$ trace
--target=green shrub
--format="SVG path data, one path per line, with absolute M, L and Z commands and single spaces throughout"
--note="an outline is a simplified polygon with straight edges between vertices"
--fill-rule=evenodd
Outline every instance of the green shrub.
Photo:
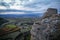
M 7 28 L 15 28 L 16 26 L 17 25 L 9 24 L 4 26 Z

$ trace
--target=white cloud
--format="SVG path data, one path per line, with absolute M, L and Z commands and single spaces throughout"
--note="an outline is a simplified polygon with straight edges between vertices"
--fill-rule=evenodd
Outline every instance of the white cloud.
M 59 4 L 60 6 L 59 0 L 14 0 L 14 3 L 13 3 L 14 5 L 9 4 L 10 6 L 9 10 L 10 9 L 14 9 L 21 10 L 34 11 L 37 13 L 41 13 L 46 11 L 46 9 L 51 7 L 52 8 L 58 8 L 56 9 L 60 10 Z M 0 9 L 9 9 L 3 6 L 0 6 Z M 12 2 L 11 0 L 7 1 L 9 0 L 5 0 L 6 3 L 8 3 Z M 32 7 L 33 7 L 33 8 L 32 9 Z
M 31 11 L 37 11 L 37 9 L 33 8 L 26 7 L 20 6 L 11 6 L 10 9 L 15 9 L 20 10 Z
M 1 12 L 0 14 L 25 14 L 25 12 Z
M 6 7 L 2 6 L 0 6 L 0 10 L 3 9 L 8 9 Z
M 4 0 L 3 2 L 4 2 L 8 3 L 12 1 L 10 0 Z

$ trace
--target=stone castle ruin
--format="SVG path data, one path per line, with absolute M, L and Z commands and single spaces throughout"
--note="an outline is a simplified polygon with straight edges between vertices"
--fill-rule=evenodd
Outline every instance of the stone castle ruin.
M 47 13 L 46 11 L 39 22 L 35 22 L 33 26 L 32 25 L 31 34 L 31 40 L 60 40 L 59 37 L 60 39 L 60 13 L 59 15 L 57 9 L 52 8 L 48 8 L 47 11 Z

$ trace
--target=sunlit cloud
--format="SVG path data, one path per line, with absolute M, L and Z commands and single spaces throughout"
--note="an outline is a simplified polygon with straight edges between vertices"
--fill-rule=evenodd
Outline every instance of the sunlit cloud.
M 0 11 L 2 9 L 6 9 L 6 7 L 2 6 L 0 6 Z
M 23 12 L 1 12 L 0 14 L 26 14 Z
M 46 11 L 46 9 L 51 8 L 57 8 L 59 12 L 60 10 L 60 6 L 59 8 L 60 2 L 60 0 L 2 0 L 4 1 L 0 0 L 0 10 L 3 9 L 7 9 L 5 10 L 10 9 L 21 10 L 32 11 L 36 11 L 33 13 L 42 13 Z

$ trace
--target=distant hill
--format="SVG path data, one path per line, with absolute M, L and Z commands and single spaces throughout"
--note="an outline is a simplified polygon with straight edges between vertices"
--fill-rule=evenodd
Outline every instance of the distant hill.
M 0 10 L 0 12 L 28 12 L 24 10 L 17 10 L 13 9 L 3 10 L 4 9 Z M 27 11 L 30 12 L 32 11 Z
M 6 12 L 10 12 L 8 13 L 13 12 L 26 12 L 26 14 L 7 14 L 9 13 L 5 14 L 0 14 L 0 16 L 0 17 L 5 18 L 28 18 L 37 17 L 41 17 L 42 15 L 42 13 L 31 13 L 35 11 L 32 11 L 20 10 L 9 9 L 7 10 L 0 10 L 0 13 L 3 12 L 3 13 Z
M 37 14 L 0 14 L 0 17 L 5 18 L 30 18 L 41 17 L 43 15 L 41 14 L 35 13 Z
M 4 23 L 5 23 L 9 21 L 5 19 L 0 17 L 0 26 Z

